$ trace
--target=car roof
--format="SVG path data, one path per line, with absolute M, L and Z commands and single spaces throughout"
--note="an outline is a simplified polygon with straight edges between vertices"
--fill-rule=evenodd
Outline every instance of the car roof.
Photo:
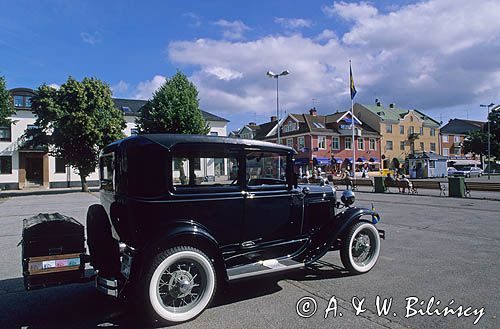
M 150 141 L 158 144 L 168 149 L 170 149 L 178 144 L 215 144 L 240 146 L 243 148 L 271 151 L 285 152 L 290 153 L 296 153 L 294 149 L 290 147 L 273 143 L 255 140 L 243 139 L 227 137 L 200 135 L 178 134 L 144 134 L 142 135 L 136 135 L 115 142 L 107 146 L 103 151 L 105 154 L 107 150 L 112 150 L 120 144 L 126 142 L 137 140 L 142 140 L 146 139 Z

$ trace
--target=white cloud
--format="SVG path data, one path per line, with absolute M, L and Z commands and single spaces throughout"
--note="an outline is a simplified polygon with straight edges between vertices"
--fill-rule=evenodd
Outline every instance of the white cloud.
M 376 16 L 378 12 L 377 8 L 368 3 L 364 2 L 355 3 L 339 2 L 335 2 L 330 6 L 324 6 L 322 9 L 326 16 L 333 16 L 337 15 L 347 20 L 354 20 L 356 21 L 370 18 Z
M 122 94 L 128 91 L 130 84 L 122 80 L 120 80 L 117 84 L 111 85 L 110 88 L 112 90 L 113 94 Z
M 174 63 L 190 66 L 195 70 L 191 78 L 199 88 L 201 105 L 204 109 L 222 114 L 234 115 L 239 120 L 249 121 L 245 117 L 249 113 L 266 116 L 275 112 L 275 81 L 266 77 L 264 72 L 288 69 L 291 75 L 280 78 L 280 105 L 289 112 L 304 112 L 314 98 L 320 101 L 319 112 L 326 113 L 347 108 L 350 104 L 348 81 L 349 59 L 352 59 L 354 79 L 358 93 L 355 100 L 364 103 L 371 103 L 379 97 L 385 104 L 395 102 L 402 107 L 423 109 L 436 113 L 442 110 L 479 103 L 500 98 L 500 21 L 496 18 L 500 5 L 499 1 L 432 0 L 401 7 L 382 13 L 367 3 L 335 3 L 324 11 L 347 20 L 350 25 L 345 33 L 336 37 L 338 30 L 325 30 L 315 37 L 296 35 L 272 35 L 253 40 L 233 42 L 226 40 L 203 39 L 171 42 L 168 47 L 170 61 Z
M 83 42 L 93 45 L 100 43 L 102 40 L 101 35 L 99 32 L 91 33 L 85 32 L 80 33 L 80 35 Z
M 276 17 L 274 21 L 278 24 L 282 26 L 286 29 L 292 29 L 307 28 L 312 26 L 312 21 L 310 20 L 299 18 L 290 18 Z
M 153 92 L 157 90 L 166 80 L 165 76 L 160 75 L 156 75 L 150 80 L 144 81 L 139 83 L 136 89 L 136 92 L 134 97 L 137 99 L 150 99 L 152 96 Z
M 214 67 L 209 67 L 203 70 L 207 73 L 215 76 L 219 79 L 221 80 L 228 81 L 241 78 L 244 77 L 242 73 L 228 68 L 216 66 L 212 66 Z
M 213 25 L 218 26 L 223 28 L 223 36 L 225 39 L 232 40 L 236 40 L 243 39 L 245 31 L 250 30 L 250 28 L 241 21 L 237 20 L 233 21 L 229 21 L 222 19 L 212 23 Z

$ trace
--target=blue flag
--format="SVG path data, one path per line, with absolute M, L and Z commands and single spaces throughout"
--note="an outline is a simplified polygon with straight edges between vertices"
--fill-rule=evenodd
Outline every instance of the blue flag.
M 353 78 L 351 64 L 350 67 L 350 87 L 351 101 L 354 98 L 357 92 L 355 88 L 354 82 Z

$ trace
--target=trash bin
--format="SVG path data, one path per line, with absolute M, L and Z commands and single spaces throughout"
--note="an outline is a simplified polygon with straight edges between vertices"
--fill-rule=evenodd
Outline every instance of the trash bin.
M 380 176 L 376 176 L 375 178 L 374 176 L 374 192 L 377 193 L 383 193 L 385 192 L 384 177 Z
M 449 186 L 449 196 L 452 197 L 458 197 L 462 198 L 465 197 L 465 182 L 463 177 L 450 177 L 448 178 Z
M 82 254 L 85 254 L 84 235 L 84 226 L 73 218 L 56 213 L 52 214 L 41 214 L 23 220 L 22 243 L 22 260 L 24 283 L 27 290 L 75 282 L 79 282 L 84 276 L 84 271 L 85 263 L 82 259 Z

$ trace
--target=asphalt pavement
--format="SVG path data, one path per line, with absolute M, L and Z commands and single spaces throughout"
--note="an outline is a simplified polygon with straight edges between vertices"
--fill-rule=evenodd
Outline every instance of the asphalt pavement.
M 382 243 L 381 257 L 372 271 L 363 275 L 351 276 L 343 269 L 337 252 L 328 253 L 313 269 L 305 269 L 275 277 L 261 278 L 232 284 L 221 292 L 213 305 L 193 321 L 177 326 L 181 328 L 452 328 L 499 328 L 499 297 L 498 272 L 500 261 L 500 201 L 391 194 L 362 193 L 357 193 L 356 205 L 371 207 L 373 203 L 383 216 L 379 227 L 387 231 L 387 238 Z M 91 284 L 76 284 L 28 292 L 24 290 L 21 269 L 21 248 L 17 246 L 21 238 L 22 219 L 43 212 L 58 212 L 74 217 L 83 223 L 87 207 L 98 202 L 96 195 L 88 193 L 69 193 L 71 194 L 21 196 L 0 200 L 0 328 L 90 328 L 113 327 L 161 327 L 159 323 L 151 322 L 143 313 L 98 293 Z M 385 315 L 377 315 L 377 295 L 380 303 L 392 301 L 390 311 Z M 432 315 L 424 315 L 433 296 Z M 443 316 L 446 305 L 456 313 Z M 459 305 L 464 313 L 458 318 Z M 324 316 L 328 305 L 332 309 Z M 301 315 L 297 315 L 297 304 Z

